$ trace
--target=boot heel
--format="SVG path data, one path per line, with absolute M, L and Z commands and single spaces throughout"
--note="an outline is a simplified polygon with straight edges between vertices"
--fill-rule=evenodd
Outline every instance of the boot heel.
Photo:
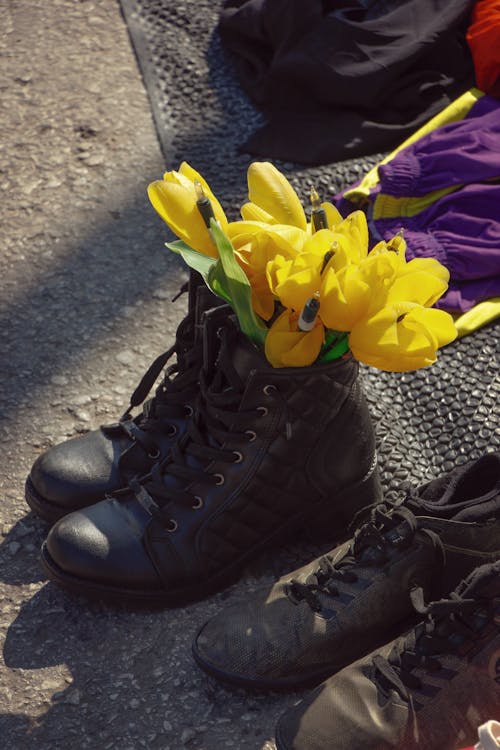
M 377 465 L 360 481 L 336 493 L 324 498 L 318 506 L 313 518 L 307 526 L 307 536 L 313 541 L 332 541 L 345 539 L 350 535 L 351 525 L 359 512 L 382 501 L 383 495 Z

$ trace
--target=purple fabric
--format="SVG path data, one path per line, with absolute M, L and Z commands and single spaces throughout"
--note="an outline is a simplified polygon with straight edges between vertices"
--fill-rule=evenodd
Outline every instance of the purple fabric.
M 425 136 L 396 155 L 390 162 L 379 167 L 380 192 L 390 195 L 419 197 L 438 189 L 472 183 L 500 177 L 500 109 L 498 100 L 485 96 L 478 100 L 465 119 L 442 127 Z
M 449 310 L 465 312 L 480 301 L 500 294 L 500 101 L 485 96 L 478 100 L 464 119 L 444 126 L 423 137 L 400 152 L 389 163 L 378 166 L 379 184 L 372 190 L 368 204 L 360 206 L 367 212 L 372 239 L 388 239 L 403 227 L 407 248 L 407 257 L 435 257 L 450 270 L 450 288 L 436 306 Z M 373 206 L 375 199 L 379 199 L 378 207 L 383 206 L 384 195 L 399 198 L 418 198 L 450 186 L 454 191 L 436 201 L 413 217 L 377 218 Z M 337 206 L 343 215 L 357 207 L 339 195 L 336 199 Z
M 407 243 L 407 260 L 417 257 L 434 257 L 450 270 L 450 288 L 438 303 L 437 307 L 465 312 L 481 300 L 500 295 L 500 184 L 478 184 L 467 186 L 442 198 L 414 217 L 406 218 L 381 219 L 375 222 L 377 234 L 387 240 L 403 226 L 405 239 Z

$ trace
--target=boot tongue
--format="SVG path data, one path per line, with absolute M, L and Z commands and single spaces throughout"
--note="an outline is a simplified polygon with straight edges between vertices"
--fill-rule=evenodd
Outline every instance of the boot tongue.
M 430 482 L 420 490 L 418 498 L 413 498 L 413 502 L 418 506 L 417 513 L 422 510 L 436 516 L 461 521 L 472 521 L 497 512 L 500 507 L 500 452 L 484 455 L 478 460 L 457 468 L 448 475 L 437 479 Z
M 209 382 L 218 370 L 222 340 L 225 339 L 232 366 L 243 383 L 246 383 L 251 371 L 257 369 L 273 369 L 260 350 L 241 332 L 235 315 L 229 314 L 221 315 L 219 307 L 217 310 L 210 310 L 204 317 L 204 366 Z M 225 305 L 224 310 L 230 308 Z
M 271 365 L 267 361 L 262 353 L 245 335 L 238 331 L 237 335 L 234 341 L 232 352 L 232 365 L 243 382 L 246 382 L 251 371 L 257 369 L 271 369 Z
M 224 305 L 206 310 L 201 314 L 201 323 L 198 329 L 199 334 L 202 338 L 203 348 L 203 368 L 208 381 L 212 380 L 214 374 L 217 370 L 218 358 L 221 346 L 221 335 L 223 330 L 229 326 L 233 325 L 230 305 Z

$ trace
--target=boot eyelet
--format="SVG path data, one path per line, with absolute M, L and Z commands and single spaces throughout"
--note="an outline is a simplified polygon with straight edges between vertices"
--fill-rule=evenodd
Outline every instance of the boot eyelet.
M 174 425 L 169 425 L 168 436 L 168 437 L 172 438 L 176 436 L 178 431 L 176 426 Z
M 194 501 L 195 501 L 192 506 L 193 509 L 200 509 L 202 508 L 204 503 L 203 502 L 202 498 L 199 496 L 194 496 Z
M 153 460 L 157 460 L 160 456 L 161 453 L 159 448 L 155 448 L 157 449 L 148 452 L 148 457 Z
M 261 414 L 262 417 L 266 416 L 269 412 L 268 408 L 263 406 L 258 406 L 257 409 Z
M 220 473 L 217 473 L 213 475 L 216 480 L 215 484 L 218 486 L 220 486 L 224 484 L 225 480 L 224 476 Z
M 167 532 L 171 533 L 175 532 L 178 528 L 178 523 L 174 519 L 170 519 L 165 527 L 165 528 Z
M 184 404 L 184 408 L 186 412 L 186 416 L 189 417 L 191 417 L 194 413 L 194 411 L 192 406 L 188 404 Z
M 249 438 L 249 442 L 252 442 L 256 439 L 257 435 L 253 430 L 248 430 L 244 432 Z
M 275 385 L 271 384 L 267 384 L 262 389 L 264 394 L 268 396 L 277 391 L 277 389 Z
M 235 464 L 240 463 L 243 461 L 243 455 L 241 452 L 237 451 L 233 451 L 235 458 L 234 462 Z

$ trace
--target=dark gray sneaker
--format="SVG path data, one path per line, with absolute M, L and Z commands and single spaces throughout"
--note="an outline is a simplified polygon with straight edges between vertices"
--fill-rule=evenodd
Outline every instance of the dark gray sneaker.
M 453 750 L 475 742 L 478 724 L 500 715 L 500 560 L 493 564 L 479 567 L 447 598 L 424 606 L 422 589 L 417 589 L 412 596 L 417 611 L 428 616 L 412 632 L 385 647 L 382 652 L 365 658 L 326 681 L 301 703 L 286 713 L 279 721 L 276 732 L 277 750 L 392 750 Z
M 500 555 L 500 456 L 499 452 L 489 454 L 409 493 L 397 504 L 382 503 L 372 510 L 370 520 L 358 528 L 352 540 L 290 575 L 246 601 L 223 610 L 200 629 L 193 645 L 194 658 L 203 669 L 220 680 L 252 688 L 294 688 L 316 684 L 404 631 L 416 621 L 410 597 L 413 588 L 420 586 L 429 600 L 445 595 L 477 565 L 497 560 Z

